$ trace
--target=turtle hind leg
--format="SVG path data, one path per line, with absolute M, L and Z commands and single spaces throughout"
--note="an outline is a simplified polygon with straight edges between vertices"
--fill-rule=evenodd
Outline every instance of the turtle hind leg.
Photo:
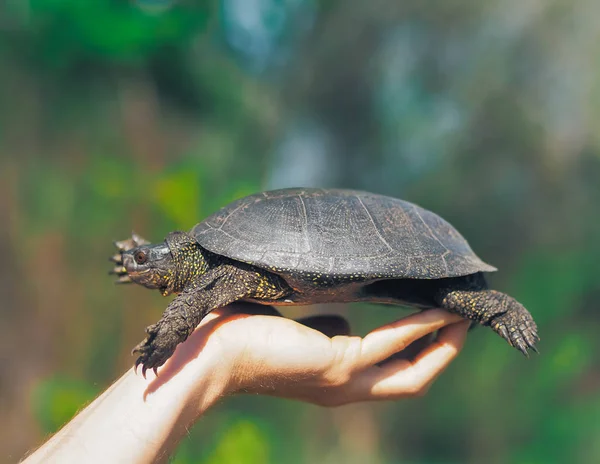
M 486 326 L 490 326 L 493 330 L 511 345 L 527 356 L 530 349 L 537 352 L 535 344 L 539 339 L 537 332 L 537 327 L 530 313 L 517 301 L 508 295 L 501 292 L 484 288 L 473 286 L 475 288 L 447 288 L 440 291 L 437 303 L 443 308 Z
M 519 303 L 511 297 L 505 294 L 492 290 L 487 292 L 499 294 L 500 298 L 505 298 L 509 300 L 512 307 L 506 312 L 492 318 L 489 324 L 494 331 L 525 355 L 528 356 L 528 349 L 538 352 L 536 345 L 539 339 L 537 326 L 530 313 Z

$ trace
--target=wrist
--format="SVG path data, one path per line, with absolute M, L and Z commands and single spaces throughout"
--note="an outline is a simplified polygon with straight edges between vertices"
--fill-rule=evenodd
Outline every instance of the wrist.
M 176 352 L 166 365 L 160 370 L 158 378 L 154 378 L 148 385 L 149 394 L 164 388 L 168 389 L 170 395 L 180 398 L 181 419 L 186 427 L 190 426 L 222 397 L 228 395 L 231 382 L 231 364 L 223 354 L 221 349 L 217 349 L 209 344 L 195 343 L 193 339 L 189 339 L 179 346 Z M 189 338 L 198 335 L 198 331 Z

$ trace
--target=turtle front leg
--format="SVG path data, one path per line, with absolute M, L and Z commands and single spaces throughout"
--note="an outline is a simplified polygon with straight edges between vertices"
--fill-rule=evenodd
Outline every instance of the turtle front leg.
M 517 301 L 508 295 L 501 292 L 484 288 L 476 283 L 472 283 L 464 289 L 455 288 L 442 289 L 439 294 L 437 303 L 443 308 L 486 326 L 490 326 L 493 330 L 511 345 L 527 356 L 529 349 L 537 351 L 535 345 L 539 338 L 536 325 L 530 313 Z M 484 282 L 482 276 L 480 281 Z
M 153 369 L 157 374 L 157 368 L 164 364 L 173 354 L 177 345 L 185 341 L 204 317 L 214 309 L 225 306 L 235 301 L 247 298 L 271 300 L 282 298 L 288 295 L 292 291 L 283 280 L 277 276 L 258 269 L 243 269 L 236 266 L 222 264 L 204 274 L 196 285 L 192 285 L 176 297 L 169 305 L 158 322 L 146 328 L 147 335 L 146 339 L 134 348 L 133 353 L 140 354 L 135 364 L 136 369 L 141 364 L 144 378 L 148 369 Z

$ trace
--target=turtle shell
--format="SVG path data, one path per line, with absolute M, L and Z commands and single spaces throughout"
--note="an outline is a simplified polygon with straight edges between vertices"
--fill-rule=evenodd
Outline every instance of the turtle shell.
M 391 278 L 435 279 L 461 276 L 482 272 L 492 272 L 497 270 L 480 259 L 454 227 L 437 215 L 409 202 L 385 196 L 360 191 L 312 189 L 303 188 L 277 190 L 255 194 L 238 200 L 226 206 L 194 227 L 191 232 L 201 246 L 213 253 L 260 267 L 282 275 L 295 278 L 307 274 L 327 277 L 372 279 Z

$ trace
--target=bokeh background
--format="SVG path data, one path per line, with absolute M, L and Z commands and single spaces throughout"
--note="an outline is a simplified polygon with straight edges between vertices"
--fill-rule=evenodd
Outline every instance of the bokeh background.
M 357 188 L 404 198 L 441 214 L 463 233 L 480 256 L 500 269 L 490 283 L 520 299 L 533 313 L 541 330 L 540 355 L 527 360 L 486 329 L 472 332 L 463 353 L 423 399 L 327 409 L 271 398 L 245 397 L 229 399 L 213 410 L 191 432 L 174 458 L 175 463 L 551 463 L 600 462 L 600 264 L 600 3 L 593 0 L 456 0 L 443 2 L 395 0 L 155 0 L 87 2 L 78 0 L 5 0 L 0 6 L 0 461 L 13 462 L 55 430 L 134 362 L 129 350 L 144 337 L 143 328 L 159 318 L 167 300 L 140 288 L 114 286 L 107 273 L 113 240 L 125 238 L 133 229 L 156 241 L 174 229 L 187 229 L 231 200 L 262 189 L 291 186 L 328 186 Z M 347 314 L 357 334 L 407 314 L 400 309 L 351 305 L 335 309 Z

